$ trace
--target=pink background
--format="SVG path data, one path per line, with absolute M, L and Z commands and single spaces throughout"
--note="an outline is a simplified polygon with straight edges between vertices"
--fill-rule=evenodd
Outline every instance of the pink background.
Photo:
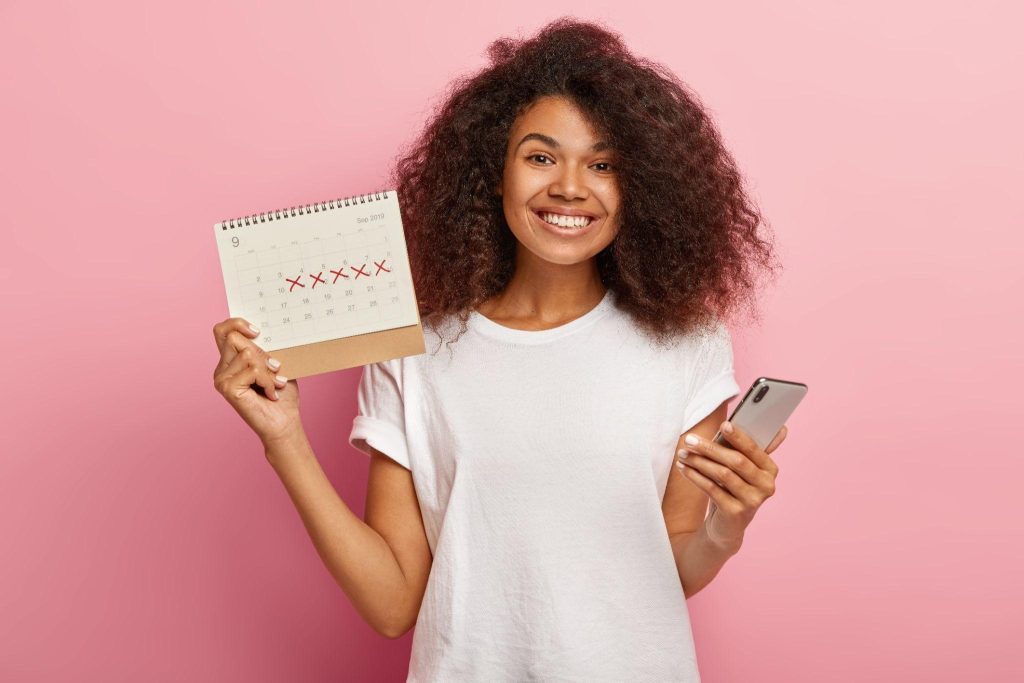
M 384 640 L 363 623 L 322 564 L 254 436 L 211 386 L 216 354 L 210 327 L 227 314 L 211 224 L 230 216 L 378 189 L 401 146 L 411 140 L 451 78 L 482 66 L 485 45 L 499 35 L 533 30 L 580 5 L 566 2 L 381 4 L 377 3 L 31 3 L 21 0 L 0 5 L 2 171 L 3 451 L 0 457 L 0 679 L 13 681 L 134 680 L 245 681 L 404 680 L 411 639 Z M 807 381 L 811 390 L 781 451 L 778 493 L 758 512 L 743 547 L 711 585 L 689 602 L 702 671 L 707 681 L 1007 680 L 1024 676 L 1017 640 L 1024 627 L 1020 498 L 1021 348 L 1022 146 L 1021 13 L 1006 3 L 865 2 L 851 5 L 779 0 L 768 4 L 593 2 L 586 17 L 605 20 L 639 53 L 663 62 L 701 93 L 776 232 L 786 271 L 764 298 L 763 324 L 734 330 L 738 380 L 744 387 L 760 374 Z M 359 369 L 301 381 L 304 421 L 321 461 L 345 502 L 362 514 L 368 460 L 347 445 Z

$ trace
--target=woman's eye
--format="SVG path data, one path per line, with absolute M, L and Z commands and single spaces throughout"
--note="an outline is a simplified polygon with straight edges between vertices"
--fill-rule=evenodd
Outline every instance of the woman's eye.
M 606 168 L 602 169 L 598 169 L 600 170 L 605 171 L 611 171 L 612 169 L 611 164 L 607 162 L 600 162 L 594 165 L 597 166 L 602 166 Z
M 533 154 L 528 157 L 528 159 L 538 159 L 536 158 L 548 159 L 547 155 L 543 154 Z

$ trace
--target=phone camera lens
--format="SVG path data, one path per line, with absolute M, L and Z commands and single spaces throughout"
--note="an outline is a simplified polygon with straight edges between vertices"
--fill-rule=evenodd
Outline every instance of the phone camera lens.
M 760 402 L 769 390 L 769 386 L 763 386 L 757 393 L 752 400 L 755 403 Z

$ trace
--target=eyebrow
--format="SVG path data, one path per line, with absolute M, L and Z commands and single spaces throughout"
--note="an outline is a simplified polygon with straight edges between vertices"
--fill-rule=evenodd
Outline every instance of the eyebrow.
M 530 140 L 538 140 L 556 149 L 560 148 L 559 144 L 554 138 L 538 133 L 529 133 L 523 137 L 517 145 L 516 149 L 524 143 Z M 605 150 L 610 148 L 609 143 L 602 141 L 593 145 L 591 150 L 596 152 Z

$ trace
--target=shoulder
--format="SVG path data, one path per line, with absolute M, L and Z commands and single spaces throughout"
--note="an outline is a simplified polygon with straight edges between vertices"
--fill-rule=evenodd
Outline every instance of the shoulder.
M 702 327 L 695 330 L 688 334 L 681 352 L 677 356 L 678 362 L 684 365 L 689 371 L 699 372 L 705 370 L 715 370 L 722 371 L 733 368 L 733 353 L 732 336 L 726 324 L 719 319 L 715 318 Z
M 706 322 L 695 326 L 684 332 L 679 333 L 656 347 L 675 364 L 691 367 L 723 355 L 731 355 L 733 342 L 731 333 L 727 325 L 716 316 Z
M 417 376 L 428 375 L 435 371 L 434 365 L 449 365 L 455 351 L 461 349 L 469 349 L 473 345 L 469 343 L 465 334 L 455 343 L 450 343 L 459 335 L 460 324 L 456 316 L 447 316 L 439 325 L 422 324 L 425 351 L 422 353 L 379 361 L 364 366 L 364 373 L 372 383 L 384 380 L 392 383 L 400 389 L 407 383 L 414 380 Z

